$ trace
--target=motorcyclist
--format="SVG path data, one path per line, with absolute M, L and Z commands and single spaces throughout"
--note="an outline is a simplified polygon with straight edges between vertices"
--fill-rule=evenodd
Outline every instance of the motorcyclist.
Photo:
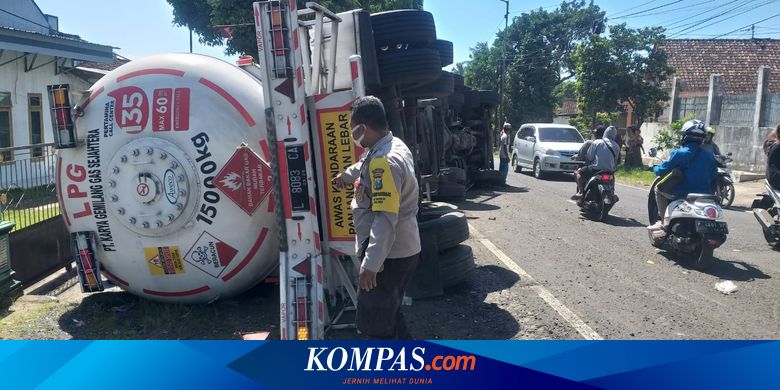
M 707 134 L 703 143 L 702 148 L 711 152 L 716 156 L 721 155 L 719 147 L 715 142 L 713 138 L 714 138 L 716 130 L 712 127 L 707 127 L 706 130 Z
M 609 126 L 604 131 L 603 137 L 592 142 L 592 144 L 588 147 L 585 159 L 586 164 L 575 172 L 577 187 L 577 194 L 574 195 L 573 199 L 580 199 L 583 195 L 585 185 L 592 176 L 600 171 L 605 171 L 614 172 L 618 162 L 620 149 L 618 143 L 616 142 L 617 130 L 614 126 Z
M 776 191 L 780 191 L 780 124 L 778 124 L 776 128 L 769 134 L 764 142 L 763 147 L 767 157 L 767 162 L 766 177 L 769 183 Z
M 694 119 L 685 122 L 682 128 L 681 147 L 673 151 L 668 159 L 652 169 L 657 176 L 663 177 L 671 173 L 674 168 L 683 169 L 683 180 L 672 189 L 671 194 L 667 194 L 656 189 L 655 196 L 660 218 L 654 225 L 648 226 L 648 230 L 658 230 L 663 228 L 667 222 L 665 213 L 667 207 L 671 201 L 677 198 L 684 197 L 691 193 L 711 193 L 711 186 L 717 175 L 717 166 L 713 153 L 702 146 L 703 141 L 708 136 L 703 122 Z

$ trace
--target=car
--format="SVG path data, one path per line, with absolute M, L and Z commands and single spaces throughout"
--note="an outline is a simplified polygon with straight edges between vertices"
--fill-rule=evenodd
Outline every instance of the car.
M 532 169 L 535 177 L 539 180 L 549 173 L 572 173 L 584 163 L 572 160 L 584 143 L 584 138 L 576 128 L 568 125 L 545 123 L 523 124 L 517 132 L 514 140 L 511 161 L 512 166 L 516 172 L 521 172 L 523 168 Z

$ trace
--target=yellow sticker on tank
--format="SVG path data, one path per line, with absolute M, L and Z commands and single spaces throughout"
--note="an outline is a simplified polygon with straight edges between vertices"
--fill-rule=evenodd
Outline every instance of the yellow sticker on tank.
M 400 196 L 395 182 L 386 156 L 372 158 L 369 167 L 369 172 L 371 180 L 372 204 L 372 211 L 385 212 L 398 213 L 400 208 Z
M 157 276 L 181 274 L 185 273 L 184 265 L 182 259 L 179 246 L 167 246 L 163 247 L 150 247 L 144 248 L 144 253 L 149 270 L 151 274 Z

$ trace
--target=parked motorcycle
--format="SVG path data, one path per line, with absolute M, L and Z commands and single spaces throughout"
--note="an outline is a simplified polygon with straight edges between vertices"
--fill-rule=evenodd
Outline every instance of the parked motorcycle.
M 577 203 L 583 213 L 596 217 L 598 221 L 605 222 L 612 207 L 617 203 L 619 199 L 614 193 L 615 183 L 614 173 L 609 171 L 599 171 L 586 183 L 582 197 Z
M 727 208 L 731 206 L 735 197 L 735 191 L 734 182 L 731 176 L 731 169 L 727 165 L 733 161 L 731 152 L 726 155 L 721 155 L 715 156 L 717 164 L 718 175 L 716 181 L 714 192 L 716 194 L 720 197 L 720 207 Z
M 684 199 L 678 199 L 670 202 L 665 214 L 669 216 L 668 221 L 663 230 L 649 231 L 649 237 L 653 246 L 673 252 L 690 260 L 690 267 L 697 269 L 705 269 L 713 262 L 713 251 L 725 242 L 729 232 L 717 195 L 707 194 L 690 194 Z M 661 178 L 656 178 L 651 187 L 648 199 L 648 212 L 650 224 L 656 223 L 660 216 L 655 197 L 655 189 Z
M 754 200 L 752 206 L 754 215 L 761 226 L 766 240 L 769 244 L 776 247 L 780 246 L 780 191 L 773 189 L 767 180 L 765 184 L 765 193 L 759 198 Z

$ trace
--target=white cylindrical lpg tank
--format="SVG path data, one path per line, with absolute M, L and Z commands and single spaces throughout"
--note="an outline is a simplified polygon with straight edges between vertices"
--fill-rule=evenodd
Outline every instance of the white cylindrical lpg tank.
M 238 294 L 265 278 L 278 264 L 278 246 L 274 215 L 262 90 L 259 81 L 240 68 L 211 57 L 188 54 L 164 54 L 133 61 L 107 74 L 90 89 L 90 99 L 82 104 L 85 112 L 75 122 L 79 135 L 85 142 L 76 148 L 58 150 L 58 193 L 64 218 L 70 232 L 87 231 L 96 232 L 96 255 L 106 276 L 127 291 L 155 300 L 200 303 Z

